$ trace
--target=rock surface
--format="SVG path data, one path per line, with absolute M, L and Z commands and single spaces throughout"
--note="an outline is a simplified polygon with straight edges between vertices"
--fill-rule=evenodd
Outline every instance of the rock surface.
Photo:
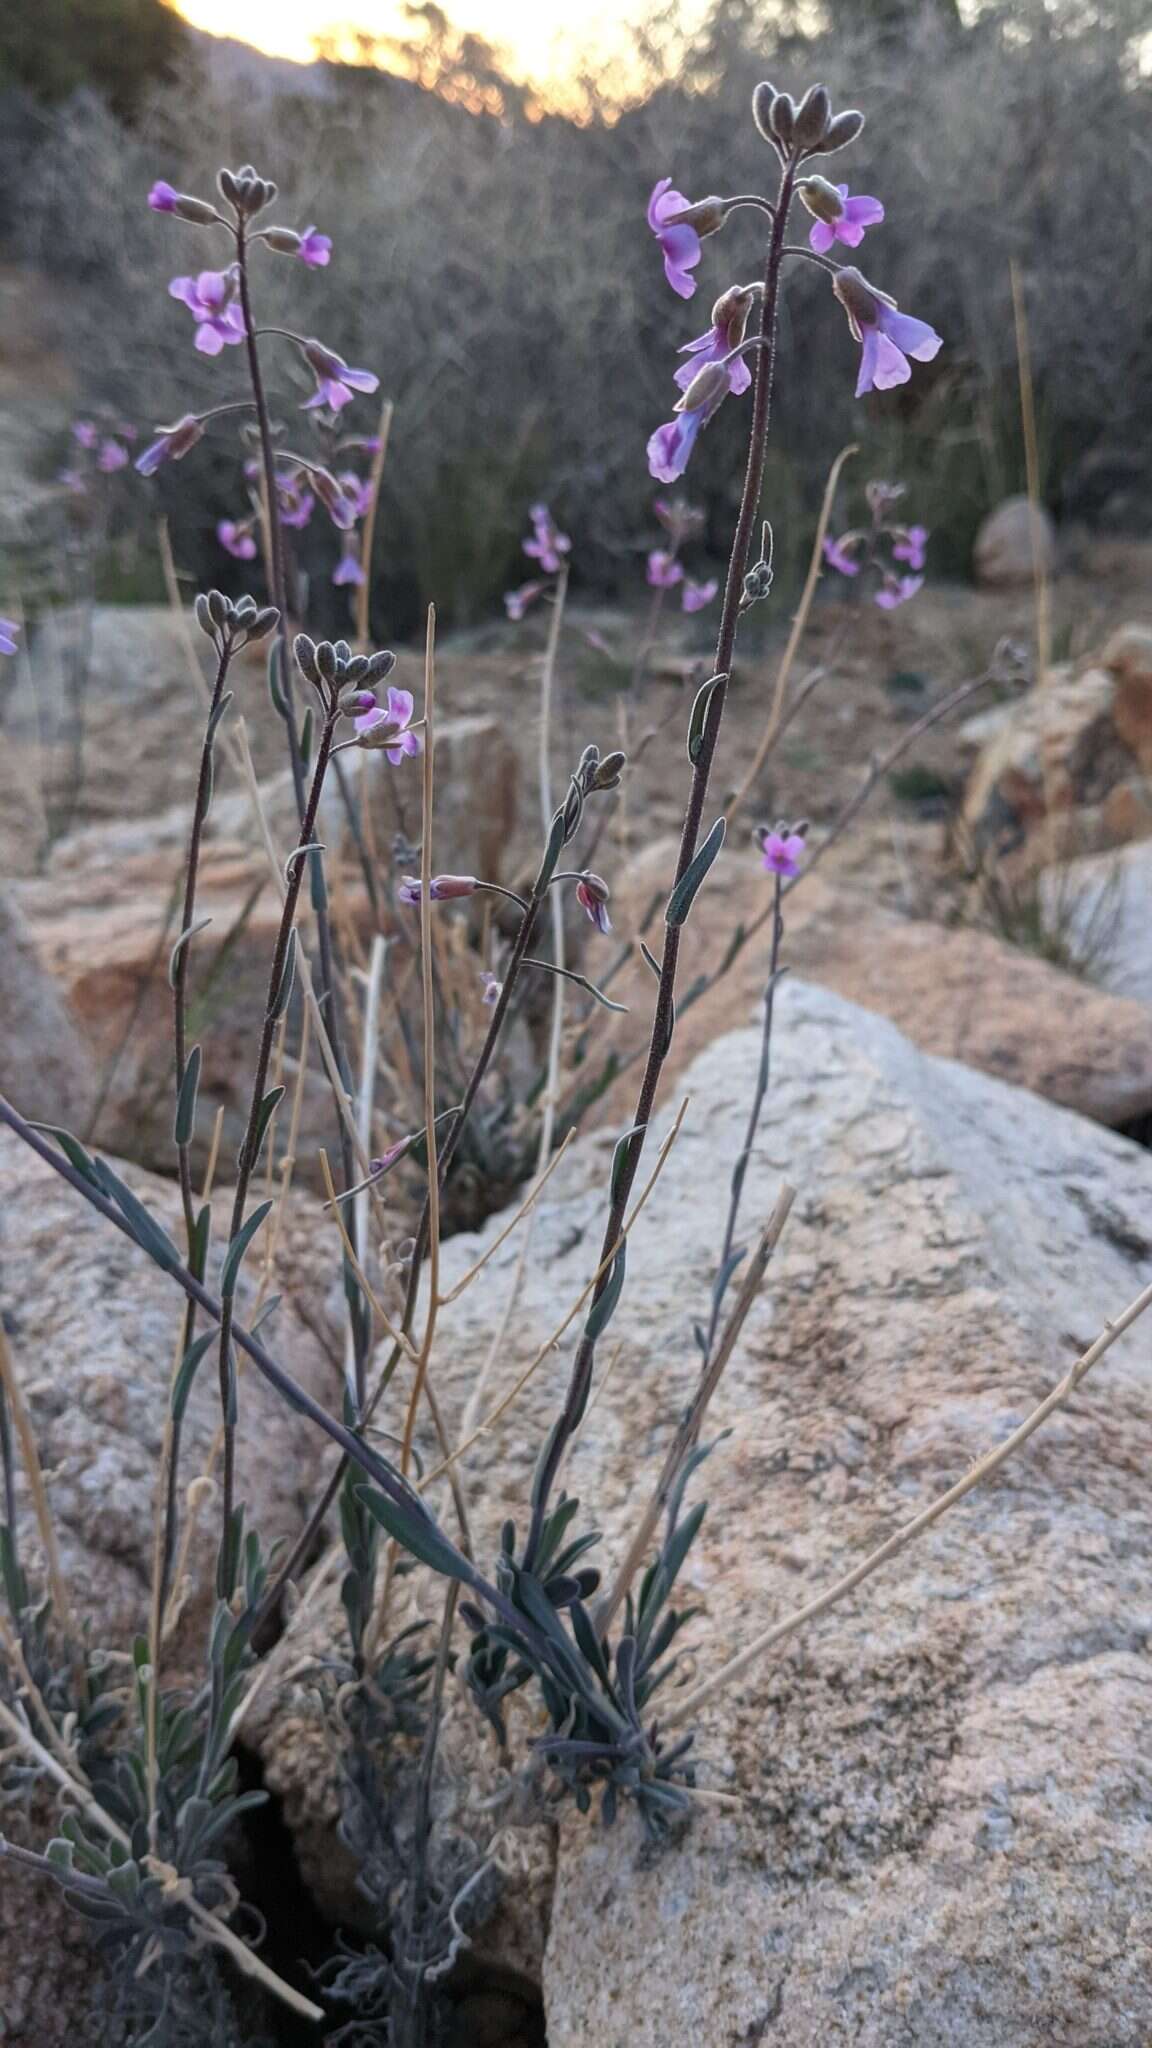
M 10 1132 L 0 1133 L 0 1311 L 33 1423 L 58 1533 L 63 1570 L 77 1614 L 90 1616 L 103 1638 L 123 1650 L 146 1620 L 151 1567 L 152 1504 L 183 1298 L 176 1287 Z M 241 1372 L 238 1492 L 266 1543 L 297 1533 L 326 1462 L 324 1444 L 314 1429 L 287 1409 L 253 1370 Z M 307 1300 L 307 1324 L 294 1302 L 294 1275 L 316 1224 L 310 1206 L 290 1203 L 278 1242 L 270 1290 L 283 1296 L 266 1330 L 279 1360 L 318 1398 L 330 1406 L 339 1400 L 339 1352 L 332 1351 L 324 1300 Z M 194 1591 L 185 1610 L 175 1654 L 197 1648 L 211 1593 L 217 1531 L 210 1503 L 196 1520 L 188 1567 Z M 220 1414 L 214 1362 L 210 1357 L 194 1386 L 185 1421 L 182 1469 L 186 1485 L 207 1468 Z M 173 1184 L 128 1167 L 116 1169 L 179 1242 L 179 1198 Z M 262 1236 L 255 1241 L 241 1283 L 249 1315 L 262 1269 Z M 22 1482 L 21 1496 L 29 1544 L 33 1526 Z M 225 1209 L 216 1198 L 218 1233 Z
M 1040 878 L 1041 897 L 1052 923 L 1066 932 L 1069 942 L 1090 958 L 1093 979 L 1120 997 L 1152 1004 L 1152 932 L 1148 912 L 1152 882 L 1152 843 L 1143 842 L 1108 853 L 1089 856 L 1045 869 Z
M 1033 507 L 1026 495 L 1008 497 L 986 517 L 978 530 L 974 545 L 973 560 L 977 583 L 988 589 L 1012 589 L 1031 584 L 1035 576 L 1038 556 L 1041 572 L 1051 576 L 1056 566 L 1055 529 L 1044 507 Z
M 704 1782 L 745 1802 L 736 1815 L 705 1810 L 683 1845 L 653 1859 L 628 1823 L 609 1836 L 574 1820 L 565 1826 L 544 1971 L 550 2047 L 733 2048 L 762 2036 L 796 2048 L 841 2041 L 1001 2048 L 1063 2038 L 1136 2048 L 1152 2028 L 1152 1990 L 1138 1955 L 1152 1848 L 1147 1829 L 1149 1701 L 1147 1559 L 1152 1531 L 1138 1476 L 1152 1433 L 1152 1335 L 1137 1329 L 1044 1437 L 887 1573 L 707 1711 L 699 1740 Z M 733 1427 L 699 1481 L 712 1504 L 684 1589 L 705 1608 L 692 1634 L 700 1674 L 829 1582 L 1011 1427 L 1151 1271 L 1152 1161 L 1131 1144 L 958 1066 L 922 1058 L 889 1025 L 814 989 L 782 989 L 772 1091 L 746 1189 L 748 1228 L 765 1215 L 786 1175 L 801 1191 L 771 1278 L 722 1387 L 708 1432 Z M 629 1286 L 612 1332 L 622 1348 L 566 1474 L 615 1555 L 694 1369 L 690 1321 L 703 1305 L 758 1049 L 753 1033 L 716 1042 L 686 1077 L 690 1121 L 633 1239 Z M 596 1138 L 579 1144 L 551 1182 L 519 1315 L 491 1395 L 503 1393 L 575 1296 L 594 1258 L 609 1148 Z M 498 1514 L 523 1495 L 564 1375 L 565 1354 L 548 1360 L 468 1470 L 475 1518 L 493 1541 Z M 512 1242 L 446 1316 L 441 1396 L 464 1403 L 466 1362 L 481 1353 L 511 1280 Z M 484 1245 L 479 1238 L 447 1247 L 449 1284 Z
M 891 1019 L 923 1051 L 959 1060 L 1109 1125 L 1124 1125 L 1152 1110 L 1152 1019 L 1143 1004 L 1152 1000 L 1152 967 L 1142 983 L 1110 994 L 987 932 L 906 918 L 869 900 L 860 887 L 817 871 L 786 899 L 782 959 L 787 968 Z M 759 1015 L 767 969 L 767 925 L 714 988 L 681 1011 L 663 1086 L 663 1100 L 677 1090 L 687 1065 L 722 1031 Z M 683 987 L 718 966 L 736 924 L 750 925 L 768 906 L 767 884 L 758 864 L 724 852 L 704 883 L 699 913 L 684 936 Z M 626 870 L 615 905 L 620 932 L 631 935 L 674 862 L 674 843 L 659 840 Z M 619 977 L 611 992 L 633 1006 L 630 1016 L 613 1021 L 611 1043 L 629 1048 L 645 1034 L 653 985 L 646 969 L 637 967 Z M 635 1067 L 617 1081 L 592 1112 L 597 1124 L 630 1116 L 637 1077 Z
M 185 801 L 161 811 L 76 829 L 53 849 L 44 875 L 13 885 L 36 951 L 84 1031 L 106 1084 L 96 1135 L 101 1142 L 153 1168 L 171 1165 L 171 997 L 166 969 L 177 932 L 192 805 Z M 223 1110 L 225 1156 L 234 1156 L 246 1119 L 253 1053 L 263 1016 L 280 906 L 249 792 L 237 788 L 215 799 L 205 833 L 197 896 L 197 917 L 212 921 L 193 941 L 190 1002 L 191 1038 L 202 1045 L 203 1063 L 198 1109 L 199 1160 L 208 1152 L 217 1110 Z M 509 750 L 497 719 L 447 720 L 437 740 L 448 795 L 437 811 L 437 858 L 452 870 L 498 874 L 515 804 L 515 776 L 505 771 Z M 333 1146 L 335 1125 L 329 1085 L 314 1048 L 305 1081 L 298 1150 L 305 1178 L 314 1178 L 317 1145 Z M 290 775 L 284 770 L 261 784 L 261 798 L 274 844 L 282 857 L 297 842 L 298 826 Z M 330 871 L 331 896 L 343 930 L 365 934 L 372 925 L 367 893 L 351 858 L 339 878 Z M 376 804 L 376 845 L 387 845 L 396 826 L 388 779 L 394 772 L 377 756 L 368 762 L 368 785 Z M 334 782 L 325 788 L 318 833 L 333 857 L 345 846 L 346 813 Z M 478 807 L 468 797 L 474 775 L 504 797 Z M 315 962 L 315 938 L 305 894 L 302 936 Z M 293 1050 L 298 1045 L 298 997 L 290 1023 Z
M 961 811 L 962 851 L 990 859 L 1020 855 L 1031 867 L 1058 854 L 1092 852 L 1152 834 L 1152 629 L 1132 622 L 1113 632 L 1098 655 L 1078 668 L 1065 663 L 1050 669 L 1046 681 L 1010 705 L 1000 706 L 969 722 L 966 732 L 983 743 L 968 780 Z
M 83 1038 L 57 985 L 38 959 L 25 922 L 10 893 L 0 889 L 0 1090 L 29 1118 L 73 1127 L 83 1123 L 92 1105 L 97 1081 L 91 1046 Z
M 1146 1897 L 1152 1874 L 1148 1569 L 1152 1523 L 1142 1480 L 1152 1442 L 1152 1331 L 1138 1324 L 1026 1450 L 890 1568 L 704 1710 L 699 1729 L 700 1784 L 738 1798 L 734 1811 L 705 1806 L 682 1843 L 653 1855 L 629 1815 L 610 1834 L 572 1817 L 563 1824 L 543 1973 L 551 2048 L 740 2048 L 763 2039 L 794 2048 L 866 2043 L 868 2048 L 1020 2048 L 1063 2039 L 1090 2048 L 1143 2048 L 1152 2033 Z M 962 1066 L 921 1055 L 890 1024 L 824 991 L 788 982 L 781 988 L 770 1097 L 745 1184 L 746 1239 L 789 1179 L 800 1192 L 764 1292 L 752 1311 L 709 1420 L 708 1435 L 729 1429 L 695 1484 L 711 1509 L 685 1571 L 695 1678 L 832 1582 L 1011 1429 L 1152 1273 L 1152 1160 L 1131 1142 Z M 618 1560 L 697 1367 L 691 1324 L 705 1304 L 758 1055 L 758 1035 L 744 1030 L 714 1042 L 683 1079 L 690 1115 L 632 1237 L 628 1284 L 565 1484 L 605 1533 L 601 1563 Z M 542 1198 L 520 1303 L 478 1407 L 482 1416 L 514 1384 L 576 1299 L 596 1261 L 612 1138 L 594 1133 L 569 1149 Z M 572 1337 L 558 1344 L 462 1468 L 479 1555 L 492 1556 L 504 1514 L 523 1515 L 534 1464 L 566 1379 Z M 520 1247 L 513 1236 L 443 1315 L 433 1372 L 455 1436 L 508 1299 Z M 446 1291 L 495 1239 L 501 1218 L 443 1248 Z M 548 1910 L 545 1873 L 526 1889 L 538 1915 Z M 262 1740 L 276 1772 L 276 1714 Z

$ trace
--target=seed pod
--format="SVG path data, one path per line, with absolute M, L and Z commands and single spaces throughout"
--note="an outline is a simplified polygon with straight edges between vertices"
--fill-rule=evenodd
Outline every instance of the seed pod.
M 794 144 L 796 111 L 795 104 L 790 95 L 783 93 L 776 95 L 771 104 L 769 118 L 773 136 L 785 150 L 790 152 Z
M 856 139 L 864 126 L 865 116 L 857 110 L 847 110 L 833 117 L 826 131 L 819 153 L 824 154 L 833 153 Z
M 796 111 L 794 137 L 796 147 L 806 152 L 818 150 L 822 144 L 828 127 L 831 111 L 829 94 L 825 86 L 817 84 L 809 88 Z
M 777 96 L 775 87 L 769 81 L 764 81 L 756 86 L 752 98 L 752 110 L 754 122 L 762 137 L 771 144 L 775 141 L 770 122 L 770 111 L 772 103 Z

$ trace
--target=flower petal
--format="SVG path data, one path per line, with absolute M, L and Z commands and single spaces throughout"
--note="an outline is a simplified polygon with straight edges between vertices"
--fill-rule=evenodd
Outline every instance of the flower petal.
M 931 361 L 942 347 L 942 338 L 928 323 L 901 313 L 897 309 L 884 307 L 881 311 L 879 323 L 882 329 L 905 354 L 921 361 Z

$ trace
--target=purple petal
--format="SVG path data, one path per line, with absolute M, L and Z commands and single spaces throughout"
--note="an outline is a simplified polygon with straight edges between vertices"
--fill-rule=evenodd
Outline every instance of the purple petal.
M 816 253 L 825 254 L 832 248 L 835 238 L 834 228 L 831 224 L 817 220 L 812 225 L 809 235 L 810 246 Z
M 680 348 L 679 353 L 683 355 L 692 355 L 707 354 L 714 358 L 726 352 L 726 340 L 718 334 L 717 326 L 713 325 L 702 334 Z M 677 373 L 677 382 L 686 370 L 689 380 L 694 375 L 698 365 L 686 365 L 683 371 Z
M 372 393 L 378 389 L 379 379 L 377 375 L 367 370 L 346 367 L 341 370 L 340 381 L 357 392 Z
M 880 336 L 878 328 L 870 327 L 864 331 L 858 380 L 854 396 L 858 398 L 873 389 Z
M 877 199 L 868 195 L 847 196 L 847 187 L 840 187 L 841 196 L 844 200 L 844 218 L 850 223 L 864 228 L 882 222 L 886 216 L 883 204 Z
M 408 690 L 391 686 L 387 690 L 387 715 L 392 722 L 399 726 L 408 726 L 414 711 L 414 697 Z
M 660 238 L 663 250 L 666 279 L 674 291 L 684 299 L 692 298 L 697 288 L 697 283 L 688 273 L 698 265 L 701 257 L 700 239 L 690 227 L 680 227 L 663 231 Z
M 881 306 L 879 326 L 905 354 L 921 361 L 931 361 L 942 347 L 942 339 L 930 324 L 900 312 L 896 309 Z
M 157 180 L 148 193 L 148 205 L 154 211 L 169 213 L 175 210 L 175 205 L 179 195 L 174 187 L 165 180 Z
M 191 276 L 182 276 L 171 279 L 168 288 L 169 295 L 194 309 L 199 305 L 199 298 L 196 282 Z
M 865 230 L 864 226 L 853 222 L 846 217 L 835 224 L 834 237 L 847 247 L 854 248 L 860 245 L 864 238 Z
M 732 395 L 740 395 L 750 387 L 752 380 L 752 374 L 747 360 L 742 356 L 733 360 L 728 366 L 729 390 Z
M 650 474 L 660 482 L 672 482 L 682 475 L 687 465 L 703 417 L 699 412 L 680 415 L 656 430 L 646 444 Z
M 225 344 L 225 337 L 214 323 L 209 321 L 198 324 L 195 339 L 195 346 L 198 351 L 210 357 L 215 357 L 221 352 Z
M 911 369 L 907 356 L 891 337 L 883 331 L 875 330 L 877 334 L 876 350 L 873 368 L 873 387 L 877 390 L 886 390 L 910 381 Z
M 668 177 L 658 181 L 650 197 L 647 213 L 648 224 L 654 233 L 658 233 L 662 223 L 668 215 L 686 210 L 690 203 L 684 195 L 672 189 L 672 180 Z

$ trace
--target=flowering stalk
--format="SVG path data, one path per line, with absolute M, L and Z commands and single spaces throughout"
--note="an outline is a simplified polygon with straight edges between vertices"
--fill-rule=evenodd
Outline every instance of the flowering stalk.
M 758 507 L 763 483 L 775 366 L 778 304 L 786 225 L 800 159 L 794 150 L 783 166 L 766 256 L 758 329 L 759 346 L 754 352 L 752 420 L 742 497 L 728 567 L 715 659 L 715 681 L 710 685 L 683 824 L 672 895 L 676 895 L 696 857 L 714 757 L 722 721 Z M 671 1044 L 681 925 L 667 922 L 653 1026 L 630 1136 L 619 1153 L 601 1257 L 608 1260 L 621 1237 L 621 1228 L 642 1154 L 660 1077 Z M 525 1569 L 531 1569 L 539 1543 L 549 1497 L 566 1451 L 583 1417 L 590 1389 L 598 1336 L 606 1321 L 601 1308 L 610 1287 L 618 1287 L 615 1262 L 605 1270 L 594 1291 L 588 1321 L 576 1352 L 563 1408 L 547 1442 L 533 1489 L 532 1519 L 525 1550 Z

